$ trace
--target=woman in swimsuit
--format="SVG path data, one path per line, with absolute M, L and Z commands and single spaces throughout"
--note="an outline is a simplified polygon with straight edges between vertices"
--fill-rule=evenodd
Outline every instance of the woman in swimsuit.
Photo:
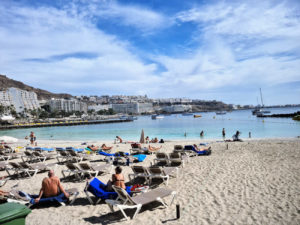
M 122 172 L 122 168 L 118 166 L 117 166 L 115 170 L 116 173 L 112 175 L 112 185 L 114 185 L 118 187 L 120 187 L 124 189 L 126 188 L 125 185 L 124 180 L 124 176 L 120 173 Z

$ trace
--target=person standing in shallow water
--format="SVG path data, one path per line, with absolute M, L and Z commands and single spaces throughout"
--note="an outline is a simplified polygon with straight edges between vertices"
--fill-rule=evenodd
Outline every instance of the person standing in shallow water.
M 30 140 L 31 145 L 34 145 L 35 140 L 36 142 L 36 137 L 33 131 L 31 131 L 30 136 L 29 134 Z
M 224 140 L 226 136 L 225 128 L 223 128 L 222 131 L 222 136 Z
M 203 129 L 200 133 L 200 134 L 201 139 L 204 135 L 204 133 Z

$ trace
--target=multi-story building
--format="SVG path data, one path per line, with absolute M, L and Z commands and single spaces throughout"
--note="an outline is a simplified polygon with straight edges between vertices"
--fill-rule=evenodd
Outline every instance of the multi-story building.
M 154 111 L 153 108 L 153 104 L 151 103 L 128 103 L 124 104 L 112 104 L 112 110 L 118 113 L 123 113 L 130 114 L 128 113 L 136 114 L 147 113 L 151 113 Z
M 78 111 L 87 113 L 87 108 L 88 108 L 86 103 L 84 102 L 73 99 L 70 100 L 66 99 L 52 99 L 48 102 L 51 111 L 56 111 L 54 110 L 61 111 L 69 112 Z
M 184 112 L 192 110 L 192 106 L 190 105 L 172 105 L 170 106 L 165 106 L 161 107 L 161 111 L 162 110 L 169 113 L 173 113 Z
M 15 109 L 17 113 L 24 112 L 22 111 L 28 110 L 32 110 L 40 108 L 36 93 L 23 90 L 17 88 L 11 87 L 6 90 L 2 91 L 0 91 L 0 104 L 4 105 L 5 106 L 14 106 Z
M 102 110 L 109 110 L 107 109 L 112 108 L 112 105 L 110 104 L 92 104 L 94 105 L 89 105 L 88 108 L 88 110 L 94 110 L 96 112 Z

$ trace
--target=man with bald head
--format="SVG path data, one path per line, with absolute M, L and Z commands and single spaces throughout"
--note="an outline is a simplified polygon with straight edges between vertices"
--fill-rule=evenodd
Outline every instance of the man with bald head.
M 66 193 L 60 182 L 59 178 L 56 176 L 55 175 L 53 170 L 50 170 L 48 173 L 48 177 L 44 178 L 42 182 L 42 186 L 40 190 L 40 192 L 38 198 L 35 199 L 36 204 L 37 203 L 39 202 L 41 198 L 45 198 L 57 196 L 61 193 L 63 193 L 68 199 L 69 195 L 67 192 Z

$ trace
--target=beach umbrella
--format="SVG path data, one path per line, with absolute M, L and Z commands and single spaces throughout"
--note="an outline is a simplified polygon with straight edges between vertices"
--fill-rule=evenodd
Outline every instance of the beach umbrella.
M 13 137 L 7 136 L 1 136 L 0 139 L 1 142 L 12 143 L 14 143 L 18 141 L 19 140 Z
M 140 140 L 140 143 L 145 143 L 144 130 L 142 129 Z

